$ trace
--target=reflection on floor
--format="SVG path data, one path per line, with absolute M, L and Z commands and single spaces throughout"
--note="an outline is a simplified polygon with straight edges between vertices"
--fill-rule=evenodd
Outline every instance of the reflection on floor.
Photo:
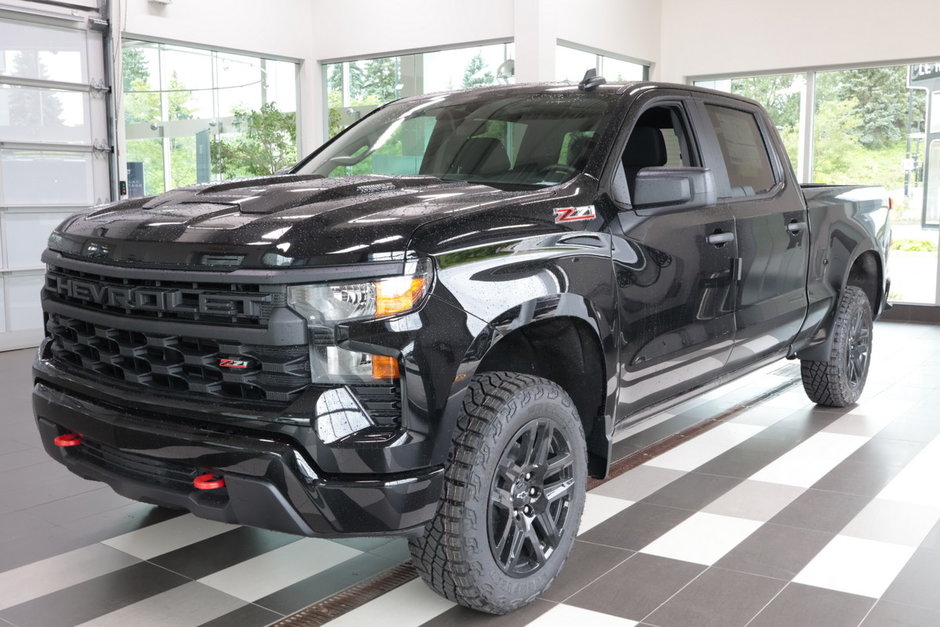
M 940 424 L 935 406 L 936 372 L 940 367 L 940 326 L 878 323 L 872 374 L 860 404 L 844 411 L 814 408 L 797 384 L 591 491 L 573 555 L 553 587 L 531 606 L 504 618 L 483 617 L 438 598 L 416 579 L 349 612 L 330 624 L 433 625 L 471 624 L 532 625 L 606 624 L 615 625 L 939 625 L 940 613 L 940 493 L 934 484 L 940 471 Z M 408 559 L 403 541 L 382 539 L 316 540 L 220 524 L 127 501 L 99 485 L 73 477 L 40 450 L 29 412 L 29 351 L 0 354 L 0 394 L 7 400 L 0 442 L 0 625 L 265 625 Z M 794 365 L 779 364 L 648 421 L 616 445 L 627 454 L 794 379 Z

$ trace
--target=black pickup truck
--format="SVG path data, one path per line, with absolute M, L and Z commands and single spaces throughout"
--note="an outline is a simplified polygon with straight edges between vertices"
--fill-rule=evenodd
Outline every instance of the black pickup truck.
M 528 603 L 551 583 L 568 555 L 582 514 L 587 476 L 604 477 L 616 433 L 653 413 L 779 358 L 800 358 L 806 393 L 817 403 L 841 407 L 856 401 L 866 381 L 874 319 L 885 305 L 888 204 L 879 188 L 798 185 L 773 125 L 758 103 L 690 86 L 649 83 L 608 84 L 596 76 L 577 84 L 519 85 L 409 98 L 386 104 L 333 139 L 283 175 L 204 184 L 90 209 L 63 222 L 49 238 L 43 299 L 46 335 L 34 366 L 34 412 L 47 452 L 74 472 L 136 500 L 188 510 L 197 516 L 311 536 L 408 535 L 415 565 L 432 588 L 460 604 L 499 614 Z

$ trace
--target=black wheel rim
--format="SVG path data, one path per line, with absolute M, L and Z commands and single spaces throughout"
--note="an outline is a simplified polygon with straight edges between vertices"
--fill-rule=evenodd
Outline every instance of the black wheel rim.
M 562 431 L 549 419 L 538 419 L 527 424 L 515 434 L 501 456 L 492 482 L 488 512 L 489 543 L 492 553 L 501 570 L 512 577 L 525 577 L 540 569 L 549 559 L 564 538 L 569 517 L 569 510 L 574 491 L 574 459 L 569 442 Z
M 846 355 L 846 369 L 847 381 L 852 388 L 858 387 L 864 380 L 871 347 L 871 330 L 864 311 L 859 307 L 854 313 L 851 320 L 847 354 Z

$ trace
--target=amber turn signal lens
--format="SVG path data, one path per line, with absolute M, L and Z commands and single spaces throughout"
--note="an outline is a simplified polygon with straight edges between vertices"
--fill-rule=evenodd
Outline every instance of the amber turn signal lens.
M 385 280 L 376 282 L 376 316 L 380 317 L 391 315 L 412 309 L 421 298 L 425 292 L 427 281 L 425 277 L 401 277 L 400 280 Z
M 377 355 L 372 355 L 372 375 L 373 379 L 398 379 L 400 375 L 399 372 L 399 365 L 397 359 L 393 357 Z

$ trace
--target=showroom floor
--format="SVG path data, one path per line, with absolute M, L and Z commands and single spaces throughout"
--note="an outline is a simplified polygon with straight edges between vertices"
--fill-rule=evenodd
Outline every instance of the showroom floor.
M 474 614 L 437 597 L 415 579 L 344 614 L 332 624 L 434 625 L 479 624 L 704 626 L 765 625 L 940 625 L 940 528 L 940 427 L 935 395 L 940 358 L 940 326 L 878 322 L 872 373 L 860 404 L 846 410 L 817 409 L 803 396 L 795 363 L 781 363 L 650 420 L 616 444 L 618 452 L 644 462 L 591 491 L 575 550 L 558 580 L 541 599 L 513 615 L 497 618 Z M 41 451 L 29 411 L 29 351 L 0 353 L 0 398 L 6 399 L 0 442 L 0 625 L 266 625 L 405 561 L 408 555 L 402 540 L 366 539 L 343 541 L 316 540 L 210 522 L 128 501 L 97 484 L 73 477 Z M 649 445 L 705 422 L 714 426 L 672 448 Z M 318 624 L 317 619 L 294 619 L 289 624 Z

